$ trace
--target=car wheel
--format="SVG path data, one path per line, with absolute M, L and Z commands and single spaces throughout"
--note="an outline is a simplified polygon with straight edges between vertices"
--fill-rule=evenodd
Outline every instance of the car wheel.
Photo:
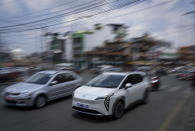
M 143 104 L 147 104 L 149 101 L 149 92 L 147 91 L 145 91 L 143 97 L 142 102 Z
M 117 102 L 114 108 L 113 115 L 114 119 L 118 119 L 122 117 L 124 113 L 124 102 L 120 101 L 118 102 Z
M 46 102 L 46 97 L 42 95 L 38 96 L 35 100 L 35 103 L 34 104 L 36 108 L 41 108 L 45 106 L 47 101 Z

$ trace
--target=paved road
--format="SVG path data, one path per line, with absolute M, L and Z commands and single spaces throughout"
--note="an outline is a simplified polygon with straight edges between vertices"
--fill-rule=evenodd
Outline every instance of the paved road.
M 50 103 L 44 108 L 40 109 L 26 108 L 19 108 L 7 107 L 0 104 L 0 131 L 55 131 L 107 131 L 120 131 L 166 131 L 185 131 L 186 127 L 185 125 L 189 115 L 187 110 L 190 108 L 190 99 L 193 94 L 189 88 L 189 82 L 176 80 L 173 76 L 167 76 L 162 79 L 162 85 L 161 89 L 157 92 L 151 92 L 150 97 L 150 102 L 145 105 L 138 105 L 127 110 L 125 114 L 121 119 L 117 120 L 113 120 L 108 117 L 98 117 L 83 115 L 76 113 L 72 113 L 71 104 L 72 98 L 68 97 L 58 100 L 54 101 Z M 91 78 L 89 74 L 85 76 L 89 79 Z M 0 91 L 6 86 L 0 86 Z M 193 126 L 187 129 L 195 129 Z

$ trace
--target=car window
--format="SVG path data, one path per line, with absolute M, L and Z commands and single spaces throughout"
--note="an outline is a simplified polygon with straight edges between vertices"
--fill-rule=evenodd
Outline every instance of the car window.
M 135 84 L 139 83 L 143 81 L 143 76 L 139 74 L 137 74 L 133 77 L 135 77 L 135 83 L 133 84 Z
M 94 87 L 105 88 L 117 88 L 118 86 L 124 78 L 126 76 L 122 75 L 114 75 L 102 74 L 98 76 L 86 84 L 88 86 Z
M 127 82 L 128 83 L 135 84 L 139 83 L 143 81 L 143 77 L 141 75 L 137 74 L 132 74 L 127 77 L 122 85 L 122 88 L 124 88 Z
M 61 73 L 63 74 L 58 74 L 54 79 L 53 81 L 57 81 L 58 85 L 60 83 L 62 83 L 75 80 L 74 76 L 72 74 L 66 73 Z
M 71 81 L 75 80 L 75 77 L 71 74 L 67 73 L 63 75 L 65 75 L 65 81 L 68 82 L 66 81 Z
M 57 85 L 58 84 L 63 82 L 63 75 L 62 74 L 58 74 L 53 80 L 53 81 L 57 81 Z
M 28 83 L 41 84 L 45 84 L 51 79 L 53 75 L 45 73 L 37 73 L 35 74 L 24 82 Z

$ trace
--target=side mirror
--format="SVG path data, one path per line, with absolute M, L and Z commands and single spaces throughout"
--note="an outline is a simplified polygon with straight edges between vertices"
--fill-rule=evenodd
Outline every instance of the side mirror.
M 125 86 L 125 89 L 132 87 L 132 84 L 131 83 L 127 83 Z
M 57 81 L 52 81 L 50 84 L 50 86 L 55 85 L 59 82 Z

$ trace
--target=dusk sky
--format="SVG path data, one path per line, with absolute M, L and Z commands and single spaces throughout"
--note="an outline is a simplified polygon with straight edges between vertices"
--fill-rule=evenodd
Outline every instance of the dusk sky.
M 77 31 L 81 30 L 92 29 L 94 24 L 99 23 L 107 24 L 108 23 L 122 23 L 128 25 L 128 38 L 140 36 L 144 33 L 147 32 L 157 39 L 167 40 L 173 43 L 173 48 L 177 48 L 181 46 L 190 45 L 195 44 L 195 21 L 195 14 L 183 15 L 187 12 L 194 10 L 195 4 L 190 0 L 137 0 L 139 2 L 131 3 L 136 0 L 64 0 L 0 0 L 0 32 L 1 40 L 8 45 L 9 49 L 19 48 L 23 49 L 25 54 L 29 54 L 40 50 L 41 36 L 41 30 L 38 28 L 46 26 L 46 30 L 52 32 L 59 32 L 63 33 L 69 31 Z M 105 12 L 110 9 L 112 11 Z M 53 19 L 49 19 L 47 18 L 53 17 Z M 56 17 L 57 14 L 60 17 Z

